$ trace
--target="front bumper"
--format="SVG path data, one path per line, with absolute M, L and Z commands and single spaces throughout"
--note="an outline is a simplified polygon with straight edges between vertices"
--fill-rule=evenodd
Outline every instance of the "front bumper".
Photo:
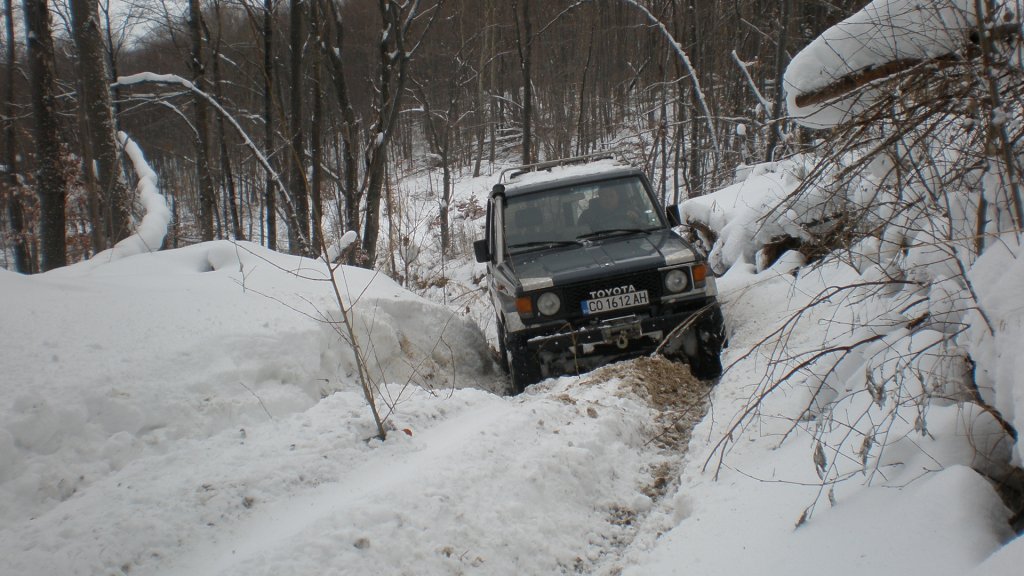
M 723 318 L 715 297 L 707 297 L 677 303 L 661 304 L 619 316 L 598 319 L 580 318 L 575 324 L 571 321 L 563 321 L 557 324 L 529 328 L 516 334 L 525 339 L 527 347 L 534 351 L 558 354 L 563 353 L 582 355 L 593 353 L 596 347 L 604 346 L 621 351 L 654 348 L 678 326 L 700 313 L 694 324 L 699 330 L 718 335 L 723 333 Z

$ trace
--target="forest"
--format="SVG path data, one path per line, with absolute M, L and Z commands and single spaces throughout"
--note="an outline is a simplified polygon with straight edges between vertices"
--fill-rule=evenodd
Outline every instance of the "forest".
M 117 143 L 118 131 L 139 144 L 158 174 L 173 215 L 165 246 L 176 247 L 219 238 L 245 239 L 295 254 L 317 254 L 348 230 L 358 231 L 359 245 L 346 256 L 349 263 L 396 272 L 392 254 L 403 238 L 403 178 L 440 168 L 435 220 L 443 250 L 466 250 L 468 240 L 449 230 L 453 211 L 473 209 L 450 205 L 454 175 L 489 173 L 497 161 L 516 157 L 524 163 L 612 149 L 650 170 L 669 203 L 700 195 L 729 182 L 735 166 L 786 157 L 808 145 L 808 138 L 786 117 L 781 77 L 791 57 L 824 29 L 846 16 L 860 2 L 671 0 L 471 0 L 334 2 L 327 0 L 170 2 L 89 0 L 4 2 L 0 197 L 3 267 L 31 274 L 91 257 L 129 235 L 140 211 L 132 192 L 134 176 Z

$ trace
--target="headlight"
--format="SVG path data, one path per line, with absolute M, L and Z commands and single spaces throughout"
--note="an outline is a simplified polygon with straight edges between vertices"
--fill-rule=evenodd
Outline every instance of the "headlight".
M 681 269 L 675 269 L 666 273 L 664 279 L 664 283 L 667 290 L 672 293 L 676 293 L 684 291 L 687 288 L 688 280 L 686 273 Z
M 537 297 L 537 307 L 540 313 L 547 316 L 551 316 L 557 313 L 560 308 L 560 298 L 553 292 L 546 292 Z

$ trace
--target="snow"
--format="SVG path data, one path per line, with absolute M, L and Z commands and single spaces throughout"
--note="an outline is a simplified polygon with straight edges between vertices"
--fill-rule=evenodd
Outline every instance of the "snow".
M 993 530 L 991 521 L 977 514 L 977 508 L 996 511 L 1002 504 L 982 478 L 968 469 L 958 466 L 921 481 L 921 485 L 908 493 L 887 489 L 865 490 L 822 515 L 814 529 L 793 529 L 794 517 L 778 514 L 775 506 L 764 501 L 764 491 L 756 488 L 756 479 L 736 479 L 734 473 L 687 502 L 691 508 L 687 521 L 666 535 L 649 561 L 628 570 L 624 574 L 677 574 L 700 573 L 731 574 L 757 573 L 805 575 L 820 574 L 825 567 L 830 573 L 889 574 L 963 574 L 989 555 L 993 542 L 1006 535 Z M 770 492 L 799 510 L 802 495 L 799 489 L 778 488 Z M 873 512 L 880 509 L 889 510 L 895 523 L 880 522 Z M 924 559 L 912 551 L 931 548 L 933 554 Z M 698 561 L 680 565 L 679 558 L 692 558 Z M 961 495 L 952 502 L 947 499 L 951 493 Z M 760 522 L 749 522 L 749 517 L 761 518 Z
M 756 263 L 758 249 L 773 239 L 784 236 L 803 238 L 809 236 L 804 225 L 827 218 L 837 208 L 825 192 L 792 198 L 810 159 L 802 155 L 783 161 L 741 167 L 738 171 L 738 182 L 717 192 L 689 200 L 681 205 L 681 215 L 684 222 L 700 222 L 720 234 L 720 241 L 715 243 L 705 238 L 705 245 L 711 247 L 708 256 L 712 269 L 722 273 L 738 262 Z M 777 206 L 790 206 L 789 200 L 793 200 L 790 208 L 777 210 Z M 773 214 L 771 218 L 764 217 Z
M 191 90 L 195 87 L 193 83 L 177 75 L 171 74 L 159 74 L 148 72 L 144 72 L 125 76 L 117 77 L 116 85 L 121 86 L 132 86 L 136 84 L 147 83 L 172 84 L 177 84 L 182 86 L 187 89 Z
M 111 250 L 95 255 L 101 259 L 114 259 L 158 250 L 162 244 L 171 220 L 171 212 L 159 190 L 157 174 L 151 169 L 138 145 L 123 132 L 118 132 L 118 138 L 133 166 L 138 177 L 137 192 L 145 213 L 134 234 L 120 241 Z
M 928 416 L 932 438 L 908 436 L 905 444 L 893 447 L 880 464 L 884 478 L 856 475 L 845 481 L 823 486 L 812 459 L 816 439 L 814 421 L 793 422 L 793 416 L 805 400 L 798 385 L 787 385 L 763 409 L 757 425 L 741 429 L 724 464 L 714 480 L 717 457 L 710 442 L 726 435 L 731 416 L 745 406 L 760 380 L 764 358 L 750 357 L 732 365 L 711 400 L 719 419 L 705 418 L 695 429 L 675 506 L 669 529 L 625 574 L 752 573 L 819 574 L 825 566 L 831 574 L 965 574 L 1014 536 L 1005 524 L 1006 510 L 988 482 L 967 466 L 976 455 L 961 426 L 980 415 L 966 416 L 961 407 L 947 406 Z M 752 273 L 748 267 L 737 266 L 719 281 L 719 287 L 729 304 L 726 314 L 734 331 L 726 359 L 736 359 L 755 335 L 786 311 L 770 311 L 762 302 L 785 302 L 792 309 L 834 276 Z M 796 351 L 824 336 L 814 331 L 796 334 L 789 346 Z M 1008 560 L 988 574 L 1016 574 L 1022 558 L 1018 550 L 1012 568 Z M 842 399 L 835 412 L 856 414 L 855 398 Z M 814 512 L 809 521 L 797 528 L 800 515 L 809 508 Z M 834 489 L 835 504 L 831 505 L 820 491 Z M 836 435 L 848 434 L 848 428 L 838 427 Z M 756 329 L 739 329 L 753 323 Z
M 823 33 L 794 57 L 787 69 L 784 77 L 789 113 L 802 125 L 819 128 L 833 126 L 863 110 L 873 102 L 872 90 L 851 93 L 826 103 L 802 107 L 795 104 L 798 97 L 824 87 L 846 76 L 868 70 L 890 62 L 910 60 L 927 60 L 949 54 L 961 54 L 966 48 L 972 28 L 976 27 L 975 0 L 932 0 L 926 3 L 915 0 L 874 0 L 858 12 Z M 1018 0 L 998 3 L 1002 9 L 994 19 L 1003 23 L 1020 21 L 1021 5 Z
M 891 278 L 894 272 L 905 271 L 909 280 L 927 286 L 926 299 L 908 309 L 928 316 L 932 329 L 951 336 L 965 326 L 968 332 L 957 340 L 974 364 L 971 370 L 980 395 L 1016 430 L 1024 429 L 1024 400 L 1020 384 L 1021 365 L 1015 350 L 1022 336 L 1019 288 L 1024 279 L 1020 262 L 1020 234 L 1017 226 L 1006 226 L 999 207 L 991 220 L 995 226 L 995 239 L 973 263 L 966 243 L 945 238 L 969 238 L 978 200 L 970 189 L 946 192 L 948 216 L 939 219 L 924 213 L 898 217 L 892 223 L 884 213 L 872 214 L 886 225 L 879 239 L 869 239 L 851 252 L 863 263 L 875 262 L 874 278 Z M 876 0 L 821 35 L 792 59 L 785 75 L 789 112 L 799 123 L 811 127 L 829 127 L 854 117 L 873 101 L 876 89 L 870 86 L 817 105 L 797 106 L 796 99 L 851 75 L 891 63 L 923 61 L 949 55 L 966 56 L 979 22 L 1020 30 L 1023 6 L 1019 0 L 991 3 L 968 0 L 938 0 L 924 3 L 913 0 Z M 955 165 L 955 157 L 940 131 L 925 152 L 933 161 L 923 177 L 925 187 L 946 176 L 943 166 Z M 874 170 L 877 180 L 848 195 L 859 205 L 886 204 L 881 184 L 892 167 L 890 161 L 878 159 Z M 997 171 L 985 170 L 977 174 L 985 201 L 1002 207 Z M 1021 67 L 1017 43 L 996 43 L 993 49 L 1002 51 L 1012 66 Z M 994 109 L 991 124 L 1001 126 L 1020 114 L 1020 110 Z M 1024 463 L 1024 447 L 1016 441 L 1011 460 L 1018 466 Z M 706 222 L 716 217 L 714 211 L 694 209 L 694 218 Z M 765 219 L 752 213 L 743 221 L 763 223 Z M 766 241 L 763 237 L 751 238 L 752 249 Z M 899 194 L 916 194 L 912 185 L 899 190 Z M 726 240 L 741 233 L 726 230 Z M 904 250 L 905 261 L 897 262 Z
M 1024 285 L 1024 262 L 1021 245 L 1010 242 L 993 244 L 973 267 L 970 276 L 973 284 L 978 292 L 980 307 L 990 318 L 995 320 L 994 332 L 989 331 L 979 312 L 972 312 L 970 336 L 980 369 L 976 374 L 979 389 L 999 407 L 1003 416 L 1019 430 L 1024 430 L 1024 388 L 1020 385 L 1024 367 L 1024 360 L 1019 352 L 1020 342 L 1024 341 L 1024 308 L 1020 304 L 1020 287 Z M 1018 441 L 1014 455 L 1014 463 L 1020 467 L 1024 463 L 1024 445 Z
M 335 243 L 332 244 L 328 249 L 327 257 L 331 262 L 335 261 L 357 240 L 358 236 L 357 231 L 349 230 Z
M 997 249 L 991 246 L 967 272 L 981 307 L 974 306 L 936 237 L 920 232 L 900 253 L 871 238 L 810 268 L 799 253 L 787 252 L 769 267 L 758 258 L 765 243 L 783 234 L 798 238 L 810 223 L 827 215 L 825 195 L 814 189 L 794 194 L 808 159 L 797 158 L 740 169 L 737 183 L 711 195 L 689 200 L 680 207 L 685 218 L 714 233 L 704 238 L 712 265 L 728 272 L 718 281 L 732 335 L 726 358 L 737 358 L 711 401 L 721 419 L 702 421 L 693 438 L 729 438 L 723 468 L 716 470 L 721 453 L 706 441 L 691 445 L 682 484 L 701 487 L 686 495 L 686 519 L 668 533 L 648 561 L 625 573 L 685 573 L 695 566 L 678 558 L 695 558 L 708 548 L 722 555 L 695 571 L 731 574 L 757 569 L 773 573 L 816 573 L 824 566 L 856 566 L 851 573 L 963 574 L 999 549 L 988 573 L 1015 573 L 1024 557 L 1019 542 L 999 548 L 1014 536 L 1005 524 L 1006 510 L 980 472 L 997 479 L 1007 473 L 1007 462 L 1020 462 L 1021 448 L 987 409 L 962 400 L 955 374 L 968 370 L 962 359 L 967 352 L 976 364 L 975 377 L 983 398 L 1018 430 L 1024 421 L 1021 417 L 1019 349 L 1023 321 L 1018 288 L 1024 283 L 1017 240 L 1008 235 Z M 748 357 L 743 353 L 749 334 L 767 334 L 785 318 L 792 322 L 783 350 L 772 346 Z M 858 346 L 849 354 L 821 357 L 777 384 L 762 402 L 756 398 L 792 366 L 821 350 L 823 346 Z M 904 289 L 874 290 L 872 283 L 891 277 L 895 264 L 920 279 L 927 292 L 908 284 Z M 906 327 L 925 310 L 929 323 L 911 332 Z M 929 558 L 916 557 L 910 550 L 937 545 Z M 828 558 L 816 558 L 806 552 L 819 547 L 831 550 Z M 849 196 L 871 196 L 869 181 Z M 717 482 L 707 482 L 706 464 L 719 473 Z M 857 538 L 836 548 L 842 533 L 857 534 Z M 753 410 L 755 420 L 742 422 L 734 415 Z M 979 312 L 998 319 L 993 332 Z M 880 508 L 893 515 L 891 521 L 879 520 Z M 811 519 L 795 529 L 804 510 Z M 820 467 L 813 456 L 823 446 Z M 966 322 L 968 333 L 953 339 Z M 970 538 L 959 531 L 973 524 Z M 775 312 L 757 310 L 768 302 Z M 899 391 L 885 387 L 899 381 Z
M 383 395 L 397 406 L 388 441 L 366 440 L 374 433 L 345 348 L 330 330 L 305 316 L 329 310 L 330 296 L 319 278 L 324 272 L 316 262 L 275 254 L 245 243 L 216 243 L 78 266 L 32 277 L 0 272 L 5 303 L 3 343 L 5 368 L 3 430 L 2 573 L 168 573 L 298 573 L 356 567 L 387 572 L 414 565 L 439 574 L 476 563 L 542 573 L 572 564 L 591 538 L 612 538 L 621 528 L 604 521 L 611 506 L 644 507 L 647 499 L 636 491 L 637 472 L 615 476 L 617 467 L 641 468 L 648 410 L 635 398 L 614 396 L 614 382 L 586 388 L 567 378 L 539 397 L 504 398 L 476 327 L 364 270 L 343 268 L 350 294 L 362 294 L 360 324 L 376 358 L 392 362 Z M 406 383 L 414 363 L 421 383 L 438 383 L 431 390 Z M 503 525 L 514 544 L 483 536 Z M 415 353 L 440 338 L 441 348 L 423 359 Z M 475 389 L 450 388 L 446 372 Z M 548 549 L 546 556 L 527 553 L 531 547 Z M 525 522 L 519 528 L 505 524 L 510 517 Z
M 541 183 L 553 180 L 592 175 L 610 171 L 621 170 L 627 166 L 617 159 L 609 158 L 580 163 L 562 165 L 540 170 L 535 170 L 521 173 L 508 180 L 516 171 L 511 171 L 502 179 L 502 183 L 508 187 L 516 187 Z M 607 152 L 611 157 L 615 152 Z
M 384 371 L 382 395 L 392 406 L 387 440 L 374 439 L 374 425 L 357 386 L 350 348 L 316 318 L 335 309 L 321 263 L 267 251 L 252 244 L 223 241 L 103 262 L 93 261 L 30 277 L 0 271 L 3 410 L 0 423 L 0 574 L 311 574 L 316 573 L 653 574 L 773 572 L 857 574 L 962 574 L 988 560 L 984 574 L 1015 574 L 1023 551 L 1006 525 L 1007 512 L 988 483 L 970 468 L 969 440 L 956 428 L 965 421 L 956 405 L 929 417 L 930 438 L 914 438 L 882 464 L 887 479 L 857 479 L 835 484 L 836 507 L 821 502 L 810 422 L 779 444 L 804 398 L 796 385 L 769 407 L 760 425 L 741 430 L 719 475 L 703 468 L 718 439 L 761 377 L 765 358 L 743 353 L 784 315 L 837 273 L 799 275 L 735 265 L 720 281 L 733 343 L 725 355 L 729 370 L 711 394 L 712 411 L 695 428 L 688 453 L 654 443 L 658 410 L 628 383 L 633 367 L 545 381 L 517 397 L 504 397 L 479 328 L 448 309 L 412 295 L 377 273 L 340 268 L 365 344 Z M 793 527 L 803 510 L 818 499 L 818 511 L 799 529 Z M 822 332 L 810 330 L 792 345 L 821 343 Z

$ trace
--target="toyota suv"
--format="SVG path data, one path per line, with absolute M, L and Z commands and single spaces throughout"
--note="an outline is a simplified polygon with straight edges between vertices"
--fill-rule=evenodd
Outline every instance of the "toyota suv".
M 644 171 L 606 156 L 573 158 L 522 166 L 503 171 L 491 192 L 487 207 L 485 238 L 474 242 L 476 260 L 487 264 L 488 293 L 496 311 L 499 351 L 502 365 L 510 374 L 514 394 L 545 377 L 587 371 L 605 363 L 656 351 L 687 361 L 694 375 L 703 379 L 717 378 L 723 369 L 719 357 L 724 338 L 724 327 L 714 280 L 703 257 L 672 228 L 681 224 L 677 205 L 661 210 Z

